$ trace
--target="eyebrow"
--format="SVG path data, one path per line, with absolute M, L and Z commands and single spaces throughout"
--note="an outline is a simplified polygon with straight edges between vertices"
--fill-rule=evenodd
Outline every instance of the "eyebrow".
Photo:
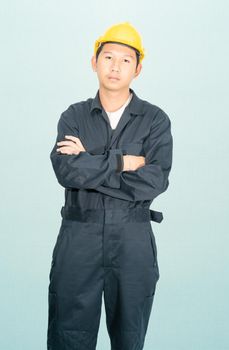
M 122 56 L 128 56 L 132 58 L 133 58 L 133 56 L 129 54 L 126 54 Z M 111 53 L 111 54 L 113 53 L 109 51 L 105 51 L 102 53 L 106 54 L 107 53 Z

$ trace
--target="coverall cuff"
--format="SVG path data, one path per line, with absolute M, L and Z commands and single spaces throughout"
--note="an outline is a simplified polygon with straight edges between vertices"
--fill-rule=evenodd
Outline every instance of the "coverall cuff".
M 123 154 L 121 149 L 113 149 L 109 150 L 109 156 L 108 160 L 109 164 L 106 177 L 103 184 L 104 186 L 114 188 L 120 188 L 120 174 L 123 169 Z

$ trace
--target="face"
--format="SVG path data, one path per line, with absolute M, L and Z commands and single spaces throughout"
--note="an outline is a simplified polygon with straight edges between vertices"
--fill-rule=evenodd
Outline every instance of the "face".
M 128 88 L 132 80 L 138 76 L 140 72 L 142 67 L 141 63 L 139 63 L 137 69 L 136 66 L 137 60 L 135 50 L 126 46 L 114 43 L 105 43 L 98 57 L 97 62 L 94 55 L 91 60 L 93 70 L 96 72 L 99 80 L 100 86 L 111 91 L 116 91 Z

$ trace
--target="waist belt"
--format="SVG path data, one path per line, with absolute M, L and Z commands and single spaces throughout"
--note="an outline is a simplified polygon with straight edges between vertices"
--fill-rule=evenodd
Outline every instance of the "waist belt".
M 61 209 L 61 214 L 62 218 L 69 220 L 76 220 L 81 222 L 85 222 L 108 223 L 118 223 L 131 222 L 131 221 L 135 222 L 154 221 L 160 223 L 163 219 L 163 214 L 160 212 L 146 208 L 134 208 L 112 209 L 84 209 L 74 206 L 63 206 Z

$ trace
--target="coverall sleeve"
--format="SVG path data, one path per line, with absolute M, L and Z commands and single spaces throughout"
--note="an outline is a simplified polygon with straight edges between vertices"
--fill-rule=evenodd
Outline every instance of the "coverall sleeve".
M 172 164 L 173 138 L 171 132 L 171 123 L 169 117 L 163 110 L 159 109 L 153 120 L 149 135 L 144 142 L 145 156 L 145 165 L 134 171 L 130 170 L 121 172 L 120 179 L 120 188 L 114 189 L 115 188 L 110 188 L 103 184 L 97 187 L 96 190 L 110 196 L 130 201 L 135 201 L 152 200 L 167 189 L 169 185 L 169 179 L 168 179 Z
M 93 189 L 103 184 L 112 188 L 120 188 L 120 175 L 123 163 L 122 153 L 121 149 L 114 149 L 105 151 L 104 154 L 93 155 L 86 151 L 81 151 L 79 154 L 75 155 L 62 154 L 56 150 L 58 147 L 57 142 L 67 140 L 64 135 L 69 135 L 79 137 L 79 131 L 77 126 L 72 121 L 71 113 L 65 113 L 66 111 L 61 114 L 57 127 L 57 135 L 55 144 L 50 154 L 51 163 L 59 184 L 66 188 L 89 189 Z

